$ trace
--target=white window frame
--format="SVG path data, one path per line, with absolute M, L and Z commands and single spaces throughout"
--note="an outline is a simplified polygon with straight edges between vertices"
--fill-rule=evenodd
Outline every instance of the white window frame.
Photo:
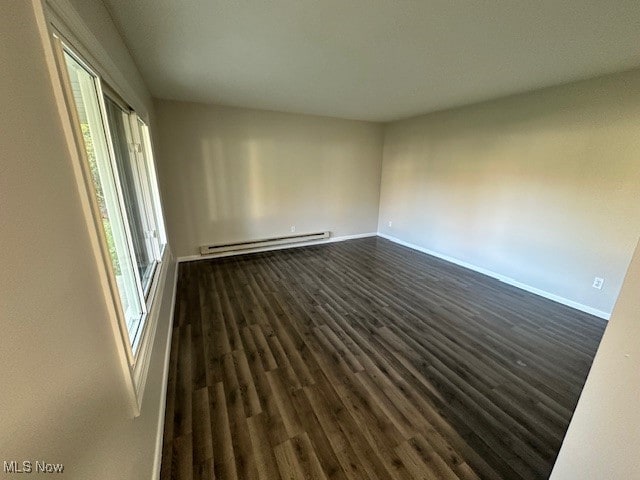
M 105 114 L 102 81 L 122 99 L 127 99 L 136 111 L 146 114 L 142 104 L 96 38 L 86 27 L 75 10 L 67 0 L 33 0 L 60 115 L 71 156 L 81 202 L 87 223 L 108 313 L 134 417 L 140 414 L 149 365 L 168 267 L 173 258 L 166 242 L 165 228 L 162 218 L 153 153 L 149 150 L 149 158 L 140 153 L 151 177 L 150 207 L 160 231 L 156 234 L 165 244 L 159 255 L 148 293 L 140 292 L 146 313 L 135 345 L 130 341 L 124 314 L 96 200 L 84 143 L 71 90 L 63 52 L 63 43 L 74 58 L 98 78 L 97 92 L 103 115 Z M 105 130 L 110 155 L 114 158 L 108 124 L 105 117 Z M 140 139 L 141 148 L 151 148 L 151 139 Z M 131 116 L 137 123 L 139 117 L 144 127 L 148 129 L 145 117 Z M 127 230 L 126 212 L 123 213 Z
M 158 239 L 156 226 L 163 222 L 158 217 L 154 203 L 156 203 L 151 192 L 150 179 L 147 173 L 153 169 L 153 164 L 146 161 L 146 156 L 144 150 L 145 146 L 142 141 L 140 135 L 140 127 L 139 123 L 143 121 L 136 115 L 129 115 L 127 128 L 129 130 L 132 142 L 129 146 L 130 152 L 130 156 L 134 161 L 134 169 L 138 177 L 139 181 L 136 187 L 139 187 L 139 197 L 143 200 L 139 206 L 143 211 L 142 217 L 145 223 L 145 236 L 147 239 L 153 237 Z M 160 258 L 160 247 L 158 241 L 151 243 L 152 250 L 155 258 Z M 154 226 L 148 224 L 148 218 L 152 218 L 156 221 Z

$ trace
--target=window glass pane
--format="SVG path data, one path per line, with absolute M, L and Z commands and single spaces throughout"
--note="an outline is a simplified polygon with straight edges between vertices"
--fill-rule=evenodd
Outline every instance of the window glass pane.
M 145 209 L 144 172 L 137 157 L 136 146 L 130 133 L 129 122 L 129 114 L 121 109 L 118 105 L 107 96 L 105 96 L 105 103 L 110 133 L 114 150 L 120 184 L 128 219 L 137 266 L 143 289 L 147 293 L 150 286 L 156 262 L 153 219 Z
M 105 128 L 101 112 L 96 78 L 65 51 L 65 57 L 76 107 L 79 119 L 103 228 L 119 290 L 120 298 L 126 321 L 131 344 L 135 345 L 143 316 L 144 309 L 136 271 L 133 266 L 134 262 L 124 218 L 122 213 L 120 196 L 115 181 L 116 173 L 110 159 Z

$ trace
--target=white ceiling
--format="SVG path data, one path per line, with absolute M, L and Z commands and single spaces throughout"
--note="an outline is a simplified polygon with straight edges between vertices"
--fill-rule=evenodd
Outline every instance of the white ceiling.
M 387 121 L 640 66 L 640 1 L 634 0 L 207 0 L 105 0 L 154 97 L 377 121 Z

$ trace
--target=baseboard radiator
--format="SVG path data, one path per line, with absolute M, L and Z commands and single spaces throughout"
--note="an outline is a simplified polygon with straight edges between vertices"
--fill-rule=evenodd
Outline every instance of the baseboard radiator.
M 316 240 L 326 239 L 330 237 L 330 231 L 304 234 L 298 234 L 286 236 L 238 242 L 200 246 L 200 255 L 204 255 L 234 251 L 246 250 L 264 247 L 291 244 Z

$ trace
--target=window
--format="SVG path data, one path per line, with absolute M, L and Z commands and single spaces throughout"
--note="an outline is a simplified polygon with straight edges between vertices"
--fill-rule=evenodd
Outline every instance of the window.
M 105 104 L 116 164 L 118 169 L 124 200 L 124 204 L 129 221 L 134 251 L 137 261 L 138 274 L 141 280 L 144 294 L 148 294 L 156 262 L 159 257 L 161 247 L 158 240 L 155 218 L 156 214 L 152 206 L 150 180 L 147 174 L 148 170 L 145 159 L 141 151 L 142 147 L 139 134 L 134 139 L 134 132 L 140 128 L 140 123 L 135 116 L 130 114 L 118 106 L 116 102 L 105 95 Z
M 148 128 L 140 118 L 114 95 L 103 94 L 100 78 L 65 45 L 63 55 L 88 165 L 102 232 L 107 247 L 111 270 L 116 281 L 121 310 L 126 326 L 131 351 L 136 354 L 145 326 L 153 283 L 166 245 L 166 240 L 152 155 Z

